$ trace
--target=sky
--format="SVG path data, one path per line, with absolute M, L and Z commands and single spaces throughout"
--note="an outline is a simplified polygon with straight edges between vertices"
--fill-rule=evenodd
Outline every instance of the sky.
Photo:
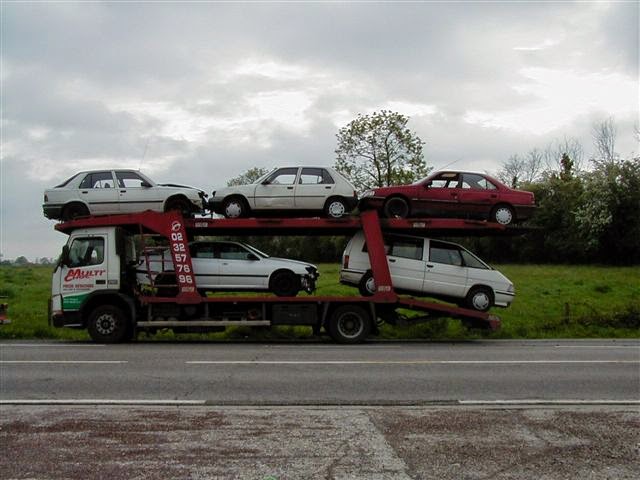
M 140 169 L 156 181 L 194 185 L 210 192 L 250 168 L 300 164 L 331 165 L 335 162 L 336 132 L 358 115 L 388 109 L 410 116 L 408 127 L 424 141 L 425 158 L 429 166 L 495 171 L 510 157 L 564 138 L 578 139 L 588 157 L 592 150 L 592 125 L 613 116 L 617 127 L 616 149 L 624 157 L 640 150 L 633 130 L 639 126 L 639 2 L 392 2 L 237 2 L 1 3 L 1 54 L 0 251 L 5 259 L 57 256 L 66 239 L 42 213 L 43 191 L 82 169 L 117 167 Z

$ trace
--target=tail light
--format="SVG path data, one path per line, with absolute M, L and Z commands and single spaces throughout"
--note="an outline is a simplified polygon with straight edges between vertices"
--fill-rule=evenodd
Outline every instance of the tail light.
M 353 192 L 353 197 L 356 198 L 357 198 L 357 192 L 355 189 Z
M 44 197 L 44 201 L 45 203 L 48 202 L 48 197 L 45 193 Z
M 343 268 L 346 269 L 348 268 L 349 262 L 349 255 L 344 255 L 343 258 Z

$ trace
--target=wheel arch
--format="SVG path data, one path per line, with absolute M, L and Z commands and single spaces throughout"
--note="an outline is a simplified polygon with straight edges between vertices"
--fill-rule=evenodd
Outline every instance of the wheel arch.
M 62 217 L 64 214 L 66 209 L 74 205 L 82 206 L 84 208 L 91 214 L 91 211 L 89 207 L 88 203 L 81 199 L 74 199 L 67 202 L 62 206 L 61 213 Z
M 409 210 L 409 214 L 411 214 L 412 209 L 412 205 L 410 200 L 408 196 L 403 193 L 393 193 L 385 198 L 383 203 L 382 210 L 384 213 L 384 209 L 390 200 L 399 198 L 405 201 L 407 204 Z
M 193 207 L 193 203 L 187 196 L 182 193 L 176 193 L 166 198 L 163 204 L 163 211 L 166 212 L 167 210 L 167 206 L 172 202 L 176 200 L 183 200 L 191 207 Z
M 135 326 L 137 309 L 133 300 L 117 291 L 105 291 L 101 292 L 95 292 L 89 295 L 80 308 L 80 315 L 83 327 L 86 328 L 91 312 L 100 306 L 107 305 L 112 305 L 117 307 L 130 316 L 131 326 Z

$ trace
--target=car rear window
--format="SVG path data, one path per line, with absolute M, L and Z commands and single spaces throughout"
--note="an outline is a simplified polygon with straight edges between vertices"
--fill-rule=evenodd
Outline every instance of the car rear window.
M 475 174 L 463 174 L 462 179 L 462 188 L 465 189 L 495 190 L 497 187 L 481 175 Z
M 70 182 L 80 174 L 76 174 L 70 177 L 62 183 L 58 185 L 57 185 L 53 188 L 62 188 L 68 185 L 69 183 Z
M 80 185 L 80 189 L 107 188 L 113 188 L 114 184 L 113 177 L 110 171 L 105 172 L 98 172 L 87 174 Z

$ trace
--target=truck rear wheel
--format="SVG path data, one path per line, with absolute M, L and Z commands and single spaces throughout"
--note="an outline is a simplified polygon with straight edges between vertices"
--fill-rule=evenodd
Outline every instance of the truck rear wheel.
M 131 333 L 130 321 L 121 309 L 115 306 L 109 305 L 102 305 L 93 310 L 88 319 L 88 330 L 89 334 L 94 341 L 101 343 L 119 343 L 125 341 Z
M 364 308 L 353 305 L 345 305 L 335 309 L 328 321 L 328 331 L 333 340 L 339 343 L 351 344 L 363 342 L 371 332 L 371 321 L 370 316 Z

